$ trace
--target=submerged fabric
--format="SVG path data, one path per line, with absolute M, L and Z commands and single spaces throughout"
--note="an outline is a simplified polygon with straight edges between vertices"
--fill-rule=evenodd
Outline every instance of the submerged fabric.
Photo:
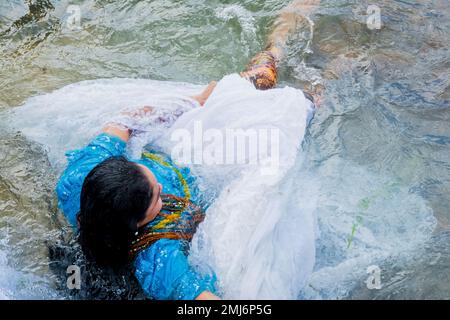
M 214 274 L 203 276 L 197 273 L 188 263 L 183 241 L 177 240 L 162 239 L 140 252 L 134 261 L 136 269 L 135 275 L 147 296 L 154 299 L 194 299 L 203 291 L 215 292 L 215 278 Z M 100 134 L 88 144 L 85 148 L 67 153 L 69 163 L 67 168 L 61 176 L 56 189 L 60 206 L 71 224 L 76 226 L 76 215 L 79 211 L 81 190 L 84 179 L 95 166 L 110 157 L 123 155 L 127 144 L 119 138 L 106 134 Z M 164 187 L 164 191 L 179 196 L 183 196 L 183 190 L 175 173 L 171 168 L 164 166 L 157 162 L 144 157 L 137 162 L 149 168 L 155 175 L 157 179 Z M 189 174 L 189 169 L 185 168 L 180 170 L 189 186 L 193 202 L 199 198 L 194 178 Z M 149 228 L 158 223 L 159 218 L 148 224 Z
M 177 147 L 180 141 L 171 141 L 181 131 L 184 137 L 191 137 L 193 161 L 197 150 L 203 149 L 203 163 L 191 165 L 192 172 L 200 178 L 206 192 L 213 194 L 214 199 L 192 241 L 190 258 L 197 261 L 206 261 L 217 274 L 220 289 L 225 299 L 295 299 L 306 284 L 312 272 L 315 260 L 316 220 L 315 216 L 316 196 L 312 185 L 307 186 L 301 199 L 293 191 L 299 189 L 298 172 L 302 157 L 301 147 L 307 126 L 313 116 L 315 108 L 300 90 L 291 87 L 277 88 L 262 91 L 254 88 L 253 84 L 235 74 L 224 77 L 218 84 L 202 109 L 195 109 L 182 115 L 158 142 L 165 145 L 168 152 Z M 218 160 L 211 151 L 225 150 L 228 143 L 233 144 L 233 139 L 228 139 L 226 134 L 235 129 L 255 137 L 258 142 L 268 140 L 268 147 L 246 148 L 245 163 L 228 162 L 225 156 L 217 164 L 207 159 Z M 183 165 L 184 159 L 173 153 L 173 160 Z M 196 143 L 204 136 L 200 148 Z M 239 153 L 235 138 L 234 150 Z M 271 140 L 272 133 L 279 138 Z M 254 165 L 250 159 L 258 159 Z

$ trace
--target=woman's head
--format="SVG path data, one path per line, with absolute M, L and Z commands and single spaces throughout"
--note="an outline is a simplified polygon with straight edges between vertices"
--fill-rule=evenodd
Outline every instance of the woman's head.
M 85 179 L 82 188 L 80 200 L 80 210 L 78 218 L 80 231 L 80 240 L 83 250 L 88 258 L 96 261 L 99 265 L 111 267 L 117 269 L 127 265 L 129 247 L 135 236 L 138 228 L 153 220 L 160 210 L 162 205 L 160 196 L 161 188 L 153 174 L 146 167 L 130 161 L 123 157 L 112 157 L 102 162 L 93 169 Z

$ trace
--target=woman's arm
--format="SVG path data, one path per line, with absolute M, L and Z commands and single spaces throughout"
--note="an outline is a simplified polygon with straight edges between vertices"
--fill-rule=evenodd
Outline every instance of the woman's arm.
M 127 143 L 131 135 L 132 131 L 131 129 L 122 124 L 116 123 L 112 123 L 107 125 L 103 128 L 102 132 L 116 136 Z M 216 81 L 211 81 L 204 91 L 197 95 L 191 96 L 191 98 L 195 100 L 202 106 L 206 103 L 206 101 L 209 97 L 217 84 Z M 144 116 L 149 113 L 151 113 L 155 110 L 152 107 L 147 106 L 132 112 L 123 112 L 122 115 L 134 117 L 139 116 Z
M 128 142 L 129 139 L 131 134 L 131 130 L 129 129 L 122 129 L 117 126 L 112 125 L 108 125 L 103 128 L 102 132 L 115 136 L 119 138 L 125 142 Z
M 80 195 L 84 179 L 95 166 L 107 159 L 114 156 L 122 156 L 125 152 L 126 144 L 123 140 L 118 138 L 116 135 L 112 136 L 108 134 L 102 133 L 96 137 L 84 147 L 80 149 L 70 151 L 66 153 L 68 163 L 66 168 L 60 177 L 56 187 L 56 191 L 58 198 L 58 203 L 64 214 L 73 227 L 77 226 L 76 216 L 79 211 L 80 205 Z

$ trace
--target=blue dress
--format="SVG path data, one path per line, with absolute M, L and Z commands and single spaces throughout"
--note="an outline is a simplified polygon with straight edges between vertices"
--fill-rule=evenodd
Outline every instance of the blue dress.
M 216 277 L 212 271 L 207 274 L 198 273 L 189 263 L 185 251 L 185 244 L 182 240 L 160 239 L 149 247 L 140 251 L 134 260 L 136 278 L 147 296 L 152 299 L 192 300 L 205 290 L 217 294 L 215 285 Z M 126 143 L 117 137 L 102 132 L 85 147 L 79 150 L 67 152 L 68 164 L 57 185 L 56 190 L 60 207 L 71 224 L 76 228 L 77 224 L 76 216 L 80 208 L 80 197 L 83 181 L 90 171 L 98 164 L 110 157 L 125 155 Z M 195 179 L 189 172 L 189 168 L 178 168 L 176 173 L 170 158 L 161 154 L 159 157 L 163 157 L 164 163 L 169 163 L 171 166 L 164 165 L 159 161 L 144 157 L 137 162 L 149 168 L 163 186 L 164 192 L 183 197 L 185 192 L 177 175 L 181 173 L 188 185 L 192 203 L 200 202 L 198 189 L 195 183 Z M 147 226 L 151 227 L 158 222 L 158 217 Z

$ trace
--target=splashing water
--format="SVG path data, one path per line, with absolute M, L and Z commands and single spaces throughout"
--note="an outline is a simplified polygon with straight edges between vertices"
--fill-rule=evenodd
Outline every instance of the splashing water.
M 246 212 L 231 218 L 230 213 L 236 212 L 235 198 L 220 191 L 229 182 L 212 170 L 193 168 L 203 184 L 203 191 L 219 201 L 193 241 L 191 261 L 207 261 L 219 272 L 224 297 L 269 297 L 268 290 L 278 297 L 314 299 L 407 298 L 449 298 L 448 212 L 450 177 L 448 62 L 448 3 L 444 1 L 377 1 L 383 17 L 381 30 L 369 30 L 366 25 L 368 1 L 326 0 L 311 18 L 315 30 L 303 29 L 289 41 L 287 59 L 280 66 L 280 84 L 301 88 L 306 84 L 317 83 L 326 86 L 325 100 L 305 134 L 305 138 L 284 178 L 262 197 L 261 203 L 271 200 L 273 215 L 255 216 L 258 207 L 253 199 L 245 205 Z M 167 93 L 196 94 L 205 86 L 186 83 L 203 83 L 243 69 L 251 56 L 262 48 L 277 11 L 291 1 L 240 1 L 225 5 L 207 1 L 101 2 L 90 0 L 80 1 L 81 30 L 69 30 L 65 22 L 68 1 L 38 0 L 32 9 L 20 0 L 0 3 L 0 134 L 0 230 L 11 229 L 11 236 L 0 243 L 0 298 L 68 298 L 54 289 L 52 274 L 48 270 L 48 254 L 43 243 L 65 224 L 56 210 L 53 192 L 54 182 L 65 163 L 64 151 L 81 146 L 98 132 L 102 124 L 124 108 L 164 102 L 168 110 L 178 107 L 167 100 Z M 129 153 L 136 156 L 143 144 L 152 139 L 160 142 L 165 130 L 143 132 L 131 145 Z M 369 290 L 366 285 L 367 267 L 377 265 L 381 270 L 381 290 Z M 208 236 L 219 230 L 221 242 Z M 232 262 L 229 269 L 225 267 L 227 258 Z M 239 172 L 230 170 L 230 177 Z M 218 122 L 225 119 L 216 114 Z
M 38 300 L 47 298 L 48 299 L 59 299 L 63 298 L 52 288 L 52 282 L 45 278 L 29 272 L 18 271 L 8 263 L 8 248 L 5 240 L 8 238 L 4 236 L 0 242 L 0 300 L 20 299 L 22 300 L 27 299 Z
M 243 7 L 239 5 L 231 5 L 225 7 L 216 9 L 215 13 L 218 18 L 227 22 L 233 19 L 237 19 L 240 27 L 241 27 L 243 32 L 242 35 L 246 55 L 251 54 L 250 50 L 256 47 L 255 45 L 256 33 L 255 20 L 253 17 L 251 12 L 247 10 Z
M 293 179 L 286 179 L 294 163 L 299 146 L 305 131 L 308 103 L 301 92 L 292 88 L 278 89 L 264 92 L 256 90 L 250 83 L 234 74 L 221 80 L 203 108 L 198 107 L 186 113 L 170 128 L 138 128 L 147 134 L 136 138 L 146 142 L 139 145 L 130 141 L 134 149 L 128 152 L 140 154 L 142 145 L 151 142 L 171 154 L 173 133 L 182 128 L 194 137 L 195 123 L 201 122 L 205 130 L 212 129 L 225 131 L 230 128 L 238 128 L 244 130 L 262 128 L 281 128 L 279 143 L 280 158 L 274 174 L 262 176 L 260 167 L 200 165 L 192 168 L 203 182 L 200 188 L 217 194 L 217 198 L 207 212 L 208 218 L 194 243 L 192 253 L 199 260 L 211 264 L 221 279 L 225 297 L 280 298 L 293 298 L 304 285 L 314 263 L 314 221 L 313 206 L 284 209 L 289 200 L 288 191 Z M 65 162 L 63 156 L 66 146 L 76 147 L 85 144 L 102 122 L 116 115 L 125 102 L 133 103 L 131 96 L 139 97 L 140 101 L 157 108 L 170 108 L 173 103 L 163 104 L 162 93 L 172 92 L 172 98 L 166 100 L 177 100 L 179 95 L 191 93 L 200 87 L 176 83 L 141 80 L 116 79 L 84 82 L 63 88 L 51 94 L 33 98 L 23 106 L 13 111 L 11 120 L 29 139 L 43 144 L 55 167 L 61 167 Z M 298 246 L 288 246 L 290 239 L 285 232 L 278 229 L 285 225 L 288 220 L 288 226 L 302 231 L 303 236 L 298 242 Z M 298 121 L 286 126 L 287 119 L 294 116 Z M 253 275 L 261 280 L 258 286 L 249 275 Z M 265 250 L 266 242 L 274 244 L 270 251 Z M 58 137 L 51 138 L 49 132 L 59 132 Z M 248 247 L 235 256 L 246 242 Z M 273 113 L 273 104 L 278 106 L 278 113 Z M 148 123 L 154 126 L 154 119 L 147 119 Z M 89 97 L 88 101 L 79 100 L 82 96 Z M 236 267 L 230 268 L 229 263 L 233 260 Z M 32 120 L 37 117 L 41 119 L 39 124 Z M 292 261 L 288 265 L 282 261 Z M 228 228 L 223 228 L 225 222 Z
M 192 258 L 193 262 L 207 261 L 218 274 L 224 298 L 296 298 L 309 279 L 314 263 L 316 246 L 319 252 L 315 269 L 309 284 L 315 291 L 306 290 L 302 295 L 306 298 L 344 297 L 348 289 L 345 285 L 363 275 L 365 265 L 380 261 L 391 255 L 406 254 L 429 238 L 435 225 L 430 209 L 423 200 L 387 178 L 379 177 L 358 166 L 336 159 L 313 174 L 307 170 L 301 153 L 297 156 L 296 141 L 300 142 L 302 135 L 296 125 L 304 128 L 306 115 L 294 117 L 298 119 L 280 140 L 281 173 L 274 176 L 261 176 L 259 171 L 223 167 L 197 166 L 192 168 L 203 183 L 202 190 L 213 190 L 218 198 L 208 210 L 206 219 L 193 241 Z M 161 101 L 161 95 L 169 91 L 176 95 L 191 93 L 202 87 L 183 84 L 141 80 L 116 79 L 85 82 L 69 86 L 47 95 L 33 98 L 23 106 L 14 110 L 12 121 L 29 139 L 43 143 L 51 160 L 59 168 L 64 162 L 63 154 L 67 146 L 77 147 L 85 144 L 102 122 L 118 113 L 126 102 L 133 104 L 136 98 L 151 105 Z M 212 128 L 218 129 L 238 126 L 244 130 L 257 124 L 285 126 L 295 114 L 295 108 L 288 112 L 282 103 L 272 100 L 277 96 L 285 105 L 290 102 L 289 94 L 281 90 L 270 95 L 266 92 L 258 92 L 243 100 L 249 83 L 237 76 L 226 78 L 219 84 L 203 110 L 192 110 L 180 118 L 173 127 L 150 131 L 150 136 L 139 137 L 160 146 L 170 154 L 172 133 L 181 128 L 193 133 L 195 121 L 202 121 L 205 130 Z M 320 236 L 316 245 L 316 212 L 320 222 Z M 272 109 L 274 104 L 284 111 L 275 118 Z M 328 166 L 340 169 L 334 175 L 327 171 Z M 59 131 L 58 137 L 50 139 L 48 132 Z M 355 221 L 360 221 L 356 232 L 351 232 Z M 299 97 L 291 105 L 299 107 Z M 258 117 L 244 116 L 258 112 Z M 90 100 L 84 101 L 79 98 L 88 96 Z M 346 241 L 351 235 L 351 247 Z M 37 116 L 41 121 L 37 124 L 34 120 Z

